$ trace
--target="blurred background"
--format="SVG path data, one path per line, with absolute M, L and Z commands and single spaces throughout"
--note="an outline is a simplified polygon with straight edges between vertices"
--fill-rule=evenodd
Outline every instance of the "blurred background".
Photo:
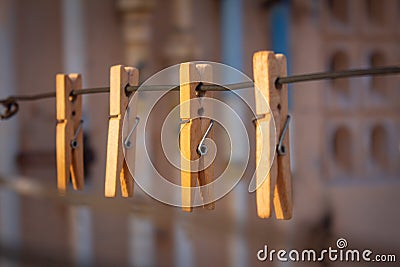
M 338 238 L 346 238 L 350 248 L 370 249 L 377 253 L 400 254 L 400 151 L 400 78 L 394 75 L 382 77 L 366 77 L 294 84 L 289 87 L 289 105 L 293 120 L 290 128 L 294 202 L 294 216 L 290 221 L 262 220 L 256 216 L 255 194 L 247 193 L 250 172 L 227 196 L 217 202 L 215 211 L 196 210 L 189 214 L 151 199 L 136 186 L 134 199 L 103 199 L 109 105 L 108 94 L 83 96 L 84 115 L 86 186 L 84 192 L 74 192 L 63 198 L 56 195 L 55 134 L 55 99 L 23 103 L 17 116 L 0 124 L 0 266 L 258 266 L 312 265 L 307 263 L 258 262 L 256 252 L 265 245 L 272 249 L 301 249 L 334 247 Z M 240 70 L 251 78 L 253 53 L 260 50 L 271 50 L 286 54 L 290 74 L 392 65 L 400 65 L 400 0 L 202 0 L 0 0 L 0 99 L 12 94 L 26 94 L 54 91 L 56 73 L 82 73 L 84 88 L 109 85 L 109 69 L 112 65 L 123 64 L 139 68 L 141 82 L 166 67 L 189 60 L 206 60 L 224 63 Z M 162 100 L 149 133 L 152 143 L 150 152 L 158 168 L 171 175 L 180 175 L 167 164 L 159 148 L 160 128 L 167 112 L 180 101 L 172 92 Z M 218 97 L 236 106 L 247 125 L 253 152 L 255 131 L 251 123 L 251 115 L 235 96 L 222 93 Z M 232 159 L 241 155 L 241 144 L 235 144 Z M 342 266 L 343 263 L 322 262 L 315 266 Z M 137 150 L 143 149 L 143 136 L 138 136 Z M 254 154 L 248 168 L 254 168 Z

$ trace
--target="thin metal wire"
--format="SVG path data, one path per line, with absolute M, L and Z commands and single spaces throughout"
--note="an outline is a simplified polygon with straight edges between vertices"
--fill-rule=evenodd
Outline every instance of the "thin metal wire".
M 82 95 L 89 94 L 105 93 L 109 93 L 110 89 L 109 87 L 96 87 L 98 88 L 93 88 L 81 89 L 73 90 L 71 93 L 72 96 Z
M 386 75 L 391 74 L 400 73 L 400 67 L 396 66 L 391 67 L 385 67 L 377 68 L 361 69 L 349 70 L 334 72 L 324 72 L 308 74 L 296 75 L 285 77 L 279 77 L 276 81 L 277 84 L 283 84 L 303 82 L 308 81 L 312 81 L 326 79 L 331 79 L 344 78 L 361 76 L 378 75 Z
M 1 99 L 0 102 L 0 104 L 5 104 L 20 101 L 31 101 L 49 98 L 53 98 L 56 96 L 55 92 L 50 92 L 46 93 L 41 93 L 33 95 L 23 95 L 11 96 L 5 99 Z
M 283 84 L 294 83 L 327 79 L 332 79 L 353 77 L 371 75 L 384 75 L 400 73 L 400 67 L 383 67 L 381 68 L 361 69 L 332 72 L 323 72 L 317 73 L 296 75 L 284 77 L 279 77 L 276 81 L 277 84 Z M 206 91 L 228 91 L 254 87 L 252 82 L 244 82 L 242 83 L 230 84 L 222 86 L 218 85 L 203 84 L 198 86 L 197 90 Z M 33 95 L 23 95 L 11 96 L 5 99 L 0 99 L 0 104 L 18 101 L 31 101 L 49 98 L 53 98 L 56 96 L 55 92 L 50 92 L 46 93 L 42 93 Z M 136 91 L 140 88 L 141 91 L 165 91 L 170 90 L 175 91 L 179 91 L 179 85 L 146 85 L 142 86 L 127 86 L 125 90 L 129 93 Z M 108 93 L 110 89 L 109 87 L 98 87 L 96 88 L 90 88 L 74 90 L 71 94 L 73 96 L 89 94 Z
M 400 73 L 400 67 L 396 66 L 386 67 L 363 69 L 348 70 L 335 72 L 323 72 L 282 77 L 277 78 L 276 83 L 278 89 L 280 85 L 285 84 L 319 80 L 328 79 L 346 78 L 370 75 L 384 75 Z M 18 112 L 18 102 L 25 101 L 32 101 L 50 98 L 54 98 L 56 96 L 55 92 L 50 92 L 46 93 L 42 93 L 31 95 L 21 95 L 11 96 L 5 99 L 0 99 L 0 104 L 6 108 L 5 114 L 0 114 L 0 119 L 6 119 L 11 117 Z M 201 84 L 195 89 L 201 91 L 226 91 L 244 89 L 253 87 L 253 82 L 244 82 L 235 84 L 223 85 Z M 126 86 L 126 93 L 131 93 L 140 89 L 140 91 L 165 91 L 169 90 L 174 91 L 179 91 L 179 85 L 144 85 L 140 86 Z M 72 91 L 71 95 L 74 96 L 88 94 L 107 93 L 111 89 L 108 87 L 99 87 L 95 88 L 80 89 Z
M 253 83 L 251 82 L 244 82 L 242 83 L 230 84 L 222 86 L 221 85 L 207 84 L 201 84 L 197 86 L 196 90 L 203 91 L 226 91 L 244 89 L 253 87 Z M 126 91 L 129 93 L 134 92 L 140 89 L 140 91 L 179 91 L 181 86 L 177 85 L 144 85 L 142 86 L 127 86 Z

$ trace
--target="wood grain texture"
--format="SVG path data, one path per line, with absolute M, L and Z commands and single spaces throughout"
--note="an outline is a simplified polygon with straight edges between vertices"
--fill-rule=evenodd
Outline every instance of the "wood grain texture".
M 210 65 L 204 64 L 184 63 L 180 66 L 180 116 L 182 120 L 188 120 L 188 122 L 181 124 L 180 138 L 181 162 L 182 209 L 189 212 L 192 211 L 195 194 L 196 183 L 198 182 L 199 186 L 203 186 L 212 182 L 214 178 L 214 163 L 212 163 L 205 169 L 201 171 L 195 171 L 204 165 L 204 156 L 201 158 L 197 152 L 197 147 L 210 124 L 210 118 L 202 118 L 192 119 L 199 115 L 199 110 L 206 108 L 202 105 L 201 97 L 196 95 L 196 87 L 201 80 L 212 80 L 212 70 Z M 213 190 L 209 187 L 200 187 L 200 195 L 204 204 L 203 206 L 208 209 L 214 209 L 215 205 L 211 200 L 213 199 Z M 202 93 L 202 97 L 212 97 L 212 92 L 206 92 Z M 208 135 L 208 139 L 213 137 L 213 127 Z M 197 101 L 185 102 L 191 99 L 195 99 Z M 208 104 L 207 108 L 210 108 Z
M 290 157 L 290 148 L 289 131 L 288 129 L 284 138 L 283 142 L 286 152 L 286 154 L 282 156 L 278 156 L 278 174 L 274 191 L 274 204 L 275 214 L 277 219 L 290 219 L 292 216 L 293 205 L 292 200 L 292 191 Z M 277 133 L 279 131 L 279 137 L 282 135 L 284 127 L 285 126 L 288 114 L 288 97 L 287 84 L 285 84 L 278 90 L 277 90 L 280 96 L 280 105 L 281 105 L 279 118 L 280 120 L 280 128 L 277 128 Z M 283 77 L 287 76 L 286 61 L 285 56 L 281 54 L 277 54 L 276 57 L 277 63 L 279 67 L 279 76 Z
M 271 106 L 278 99 L 269 93 L 271 87 L 272 76 L 277 76 L 277 72 L 272 63 L 274 59 L 274 52 L 259 52 L 254 55 L 253 60 L 254 79 L 256 87 L 255 92 L 256 114 L 259 115 L 267 115 L 257 121 L 256 136 L 256 161 L 258 165 L 256 167 L 256 175 L 257 185 L 261 185 L 256 189 L 257 212 L 260 218 L 269 218 L 271 215 L 271 200 L 272 193 L 271 189 L 275 181 L 274 180 L 277 174 L 277 164 L 274 162 L 269 170 L 270 163 L 274 156 L 271 152 L 270 145 L 275 143 L 274 136 L 270 134 L 269 128 L 273 127 L 272 120 L 266 116 L 271 116 L 270 111 L 265 101 Z
M 204 186 L 213 182 L 214 180 L 214 162 L 198 174 L 198 181 L 200 186 L 200 195 L 204 204 L 203 205 L 204 208 L 211 210 L 215 209 L 215 202 L 211 201 L 214 199 L 214 194 L 213 187 L 211 186 L 204 187 Z M 208 64 L 196 64 L 196 68 L 199 73 L 202 80 L 208 81 L 212 81 L 213 77 L 212 70 L 212 66 Z M 206 133 L 206 132 L 211 123 L 211 119 L 203 117 L 204 118 L 200 118 L 201 130 L 200 138 Z M 199 168 L 203 169 L 206 157 L 210 157 L 213 156 L 209 153 L 201 157 L 200 156 Z M 200 108 L 207 108 L 207 113 L 212 115 L 212 105 L 205 105 L 204 103 L 200 105 Z M 203 96 L 204 97 L 212 98 L 214 94 L 212 91 L 206 91 Z M 208 134 L 207 138 L 214 139 L 214 125 Z
M 262 183 L 256 192 L 257 206 L 257 213 L 260 218 L 269 218 L 271 215 L 271 203 L 274 203 L 275 214 L 278 219 L 290 219 L 292 215 L 292 198 L 290 164 L 290 158 L 289 153 L 283 156 L 279 156 L 271 151 L 270 145 L 276 145 L 283 130 L 288 114 L 288 109 L 287 86 L 283 85 L 280 89 L 276 88 L 275 83 L 276 79 L 280 76 L 286 76 L 286 61 L 284 55 L 276 55 L 270 51 L 263 51 L 254 53 L 253 62 L 255 86 L 259 89 L 255 89 L 255 95 L 256 111 L 257 115 L 266 115 L 257 121 L 256 138 L 256 173 L 257 185 Z M 284 144 L 288 153 L 289 151 L 288 131 Z M 275 135 L 272 131 L 274 124 L 270 117 L 273 116 L 276 130 Z M 266 104 L 265 99 L 269 103 L 270 111 Z M 272 167 L 268 170 L 271 160 L 272 160 Z
M 72 90 L 81 89 L 82 85 L 82 80 L 80 74 L 69 74 L 71 75 L 58 74 L 56 77 L 56 114 L 57 118 L 56 135 L 56 150 L 57 172 L 57 186 L 60 193 L 65 193 L 67 190 L 69 179 L 71 178 L 74 190 L 82 190 L 84 186 L 83 139 L 83 129 L 80 130 L 76 138 L 78 144 L 77 148 L 73 149 L 70 144 L 74 136 L 80 125 L 82 116 L 82 103 L 81 96 L 70 97 Z
M 138 85 L 138 70 L 131 67 L 125 67 L 121 65 L 112 66 L 110 72 L 110 114 L 107 145 L 107 154 L 105 184 L 105 197 L 116 197 L 117 181 L 119 177 L 121 188 L 121 193 L 123 197 L 131 197 L 133 194 L 134 181 L 125 160 L 123 153 L 122 127 L 123 121 L 129 101 L 129 98 L 125 91 L 126 85 Z M 135 146 L 135 143 L 132 138 L 131 140 L 133 144 L 133 150 Z M 136 108 L 136 104 L 130 107 L 132 108 Z
M 184 102 L 196 98 L 195 88 L 199 84 L 191 81 L 199 81 L 200 77 L 198 71 L 193 63 L 184 63 L 180 65 L 180 116 L 182 120 L 190 120 L 186 123 L 181 124 L 180 138 L 181 160 L 181 175 L 182 197 L 182 209 L 185 211 L 192 211 L 195 192 L 193 187 L 195 187 L 198 179 L 198 172 L 194 172 L 190 161 L 198 159 L 199 156 L 194 148 L 200 141 L 201 128 L 201 124 L 199 120 L 191 120 L 191 118 L 197 115 L 197 110 L 193 104 L 181 104 Z

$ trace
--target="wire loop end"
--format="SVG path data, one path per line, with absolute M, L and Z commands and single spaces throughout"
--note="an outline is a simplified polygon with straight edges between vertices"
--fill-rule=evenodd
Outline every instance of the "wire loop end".
M 5 108 L 5 110 L 3 114 L 0 113 L 0 119 L 3 120 L 8 119 L 15 115 L 19 110 L 19 106 L 17 102 L 16 101 L 11 99 L 7 99 L 6 101 L 2 102 L 0 102 Z

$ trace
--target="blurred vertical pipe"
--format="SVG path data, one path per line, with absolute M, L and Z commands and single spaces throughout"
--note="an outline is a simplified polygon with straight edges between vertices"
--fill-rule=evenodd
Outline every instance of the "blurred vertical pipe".
M 142 218 L 132 215 L 129 218 L 129 229 L 128 229 L 130 237 L 129 240 L 129 260 L 130 266 L 153 266 L 167 264 L 166 262 L 161 263 L 157 263 L 157 256 L 154 243 L 155 238 L 154 237 L 155 231 L 153 223 L 149 219 L 145 218 Z
M 8 95 L 16 93 L 15 66 L 14 64 L 15 60 L 14 55 L 16 23 L 16 15 L 17 11 L 15 1 L 11 0 L 0 0 L 0 79 L 1 85 L 0 98 L 7 97 Z M 0 188 L 0 245 L 13 250 L 18 250 L 20 242 L 20 232 L 19 199 L 17 194 L 9 190 Z M 6 179 L 16 174 L 16 156 L 18 148 L 18 142 L 19 138 L 18 131 L 18 117 L 11 120 L 0 122 L 0 176 Z M 7 262 L 5 258 L 0 256 L 0 265 L 14 266 L 14 264 Z
M 272 25 L 271 30 L 271 35 L 270 37 L 272 50 L 276 53 L 281 53 L 285 55 L 287 59 L 288 74 L 290 74 L 290 39 L 290 0 L 281 0 L 276 4 L 272 7 L 270 20 Z M 290 84 L 288 88 L 289 100 L 289 110 L 291 106 L 291 95 Z
M 84 8 L 84 0 L 63 0 L 62 4 L 63 24 L 63 45 L 64 49 L 63 53 L 64 71 L 66 73 L 80 73 L 82 76 L 83 87 L 85 85 L 86 63 L 85 37 Z M 69 220 L 71 232 L 69 233 L 71 240 L 72 254 L 77 266 L 90 266 L 92 262 L 92 239 L 91 212 L 87 207 L 73 206 L 69 208 Z M 85 99 L 83 97 L 83 108 L 85 111 Z
M 221 10 L 221 22 L 222 26 L 221 30 L 222 40 L 222 63 L 226 64 L 235 68 L 242 71 L 243 60 L 242 29 L 243 25 L 242 16 L 242 0 L 224 0 L 220 2 L 222 3 Z
M 242 71 L 243 67 L 243 16 L 243 6 L 245 3 L 241 0 L 223 0 L 221 3 L 221 29 L 222 41 L 221 39 L 222 62 L 238 70 Z M 242 230 L 245 223 L 245 218 L 247 215 L 247 207 L 248 203 L 245 199 L 245 195 L 247 191 L 241 189 L 245 188 L 243 183 L 239 183 L 234 190 L 231 210 L 234 218 L 236 230 L 230 238 L 231 244 L 229 247 L 229 261 L 231 266 L 246 266 L 247 258 L 247 249 L 245 236 Z M 244 141 L 243 144 L 236 144 L 232 152 L 230 164 L 235 164 L 235 162 L 240 160 L 246 147 Z M 235 95 L 225 94 L 225 102 L 231 106 L 235 106 L 234 110 L 240 113 L 244 113 L 240 105 L 233 104 L 238 102 Z M 227 134 L 232 135 L 237 134 L 234 132 Z M 226 77 L 228 82 L 230 77 Z M 230 114 L 225 115 L 230 117 Z M 241 117 L 242 114 L 237 114 Z
M 249 194 L 247 190 L 248 185 L 243 182 L 239 182 L 235 188 L 234 193 L 234 204 L 233 202 L 235 213 L 235 227 L 236 229 L 233 234 L 230 238 L 230 258 L 231 260 L 230 265 L 234 267 L 241 267 L 248 266 L 252 259 L 249 259 L 248 246 L 246 238 L 244 231 L 246 224 L 246 218 L 248 215 L 248 207 L 250 203 L 247 201 Z
M 63 0 L 62 10 L 63 18 L 63 42 L 64 52 L 63 50 L 64 71 L 67 73 L 78 73 L 82 74 L 83 78 L 83 84 L 85 81 L 85 72 L 86 61 L 85 38 L 84 7 L 84 0 Z M 85 87 L 84 83 L 82 87 Z
M 230 66 L 238 70 L 242 70 L 243 64 L 243 51 L 242 38 L 243 34 L 242 30 L 243 24 L 242 15 L 243 5 L 242 0 L 223 0 L 221 3 L 221 34 L 222 38 L 221 43 L 222 63 Z M 240 160 L 242 156 L 242 151 L 246 148 L 241 144 L 235 144 L 235 148 L 232 152 L 232 161 L 234 162 Z M 231 106 L 233 105 L 234 101 L 237 96 L 233 96 L 230 93 L 224 94 L 224 99 L 227 104 Z M 242 111 L 240 106 L 236 106 L 235 110 L 240 113 Z M 225 77 L 228 84 L 233 77 Z M 229 133 L 231 136 L 237 133 Z M 225 115 L 229 117 L 229 114 Z
M 177 222 L 174 226 L 174 232 L 175 238 L 174 236 L 176 250 L 175 248 L 175 259 L 174 266 L 181 267 L 189 267 L 194 265 L 193 258 L 193 243 L 191 239 L 190 239 L 188 235 L 188 231 L 185 231 L 183 226 L 181 223 Z
M 221 3 L 221 34 L 222 38 L 221 43 L 222 63 L 223 63 L 241 71 L 243 67 L 243 25 L 243 4 L 242 0 L 223 0 Z M 232 107 L 238 112 L 240 117 L 243 112 L 241 105 L 234 105 L 238 103 L 237 96 L 225 92 L 224 97 L 225 102 Z M 244 144 L 235 144 L 235 149 L 233 149 L 231 158 L 233 162 L 241 160 L 245 148 Z M 236 82 L 233 77 L 224 77 L 227 83 L 231 83 Z M 234 135 L 238 133 L 228 133 Z M 228 113 L 226 116 L 230 116 Z

